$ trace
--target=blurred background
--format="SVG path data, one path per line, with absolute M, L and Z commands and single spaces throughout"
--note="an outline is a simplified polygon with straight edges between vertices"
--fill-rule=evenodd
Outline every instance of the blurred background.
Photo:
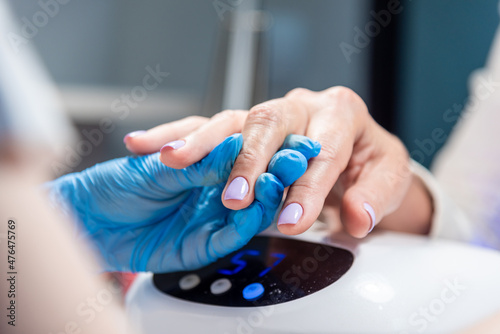
M 456 120 L 443 117 L 448 109 L 461 110 L 467 98 L 467 78 L 472 71 L 483 66 L 498 23 L 497 0 L 417 0 L 313 0 L 147 0 L 143 1 L 121 0 L 10 0 L 21 35 L 36 48 L 60 90 L 67 110 L 83 141 L 92 147 L 70 166 L 71 171 L 78 171 L 97 162 L 128 154 L 121 140 L 125 134 L 191 115 L 210 116 L 226 108 L 247 108 L 257 103 L 281 96 L 297 86 L 319 91 L 334 85 L 347 85 L 363 97 L 376 120 L 403 140 L 414 158 L 427 166 L 443 142 L 432 139 L 435 128 L 449 133 Z M 68 155 L 74 154 L 78 148 L 69 146 Z

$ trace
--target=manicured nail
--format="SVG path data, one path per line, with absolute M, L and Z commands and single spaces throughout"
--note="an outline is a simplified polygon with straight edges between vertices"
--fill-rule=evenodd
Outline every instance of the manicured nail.
M 238 200 L 242 200 L 246 195 L 248 192 L 249 188 L 248 183 L 245 178 L 241 177 L 237 177 L 228 186 L 224 195 L 224 200 L 234 199 Z
M 176 140 L 166 144 L 161 148 L 161 152 L 169 150 L 176 150 L 184 146 L 186 142 L 183 140 Z
M 365 210 L 369 215 L 371 219 L 371 226 L 368 232 L 369 233 L 372 231 L 375 225 L 376 220 L 375 213 L 373 207 L 369 204 L 365 202 L 363 205 L 363 206 Z
M 133 138 L 141 135 L 147 132 L 143 130 L 141 130 L 137 131 L 131 132 L 126 135 L 123 140 L 124 142 L 125 143 L 128 138 Z
M 288 224 L 292 224 L 295 225 L 301 217 L 303 213 L 303 209 L 301 205 L 297 203 L 290 203 L 282 212 L 278 220 L 278 225 Z

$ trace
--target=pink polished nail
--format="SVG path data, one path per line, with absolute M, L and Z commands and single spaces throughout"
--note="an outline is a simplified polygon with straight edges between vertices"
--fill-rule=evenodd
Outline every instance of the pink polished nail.
M 248 192 L 249 188 L 248 183 L 245 178 L 241 177 L 236 177 L 228 186 L 224 195 L 224 200 L 234 199 L 238 200 L 242 200 L 246 195 Z
M 282 212 L 278 220 L 278 225 L 290 224 L 295 225 L 301 217 L 303 213 L 303 209 L 301 205 L 297 203 L 290 203 Z
M 369 215 L 371 219 L 371 226 L 368 232 L 369 234 L 373 229 L 374 227 L 376 222 L 376 218 L 375 213 L 373 207 L 369 204 L 365 202 L 363 205 L 363 206 L 365 210 Z
M 136 137 L 146 133 L 147 132 L 143 130 L 139 130 L 137 131 L 131 132 L 126 135 L 125 136 L 123 140 L 124 142 L 125 143 L 127 139 Z
M 172 150 L 176 150 L 184 146 L 186 142 L 183 140 L 178 140 L 167 143 L 163 146 L 160 151 L 163 152 L 163 151 Z

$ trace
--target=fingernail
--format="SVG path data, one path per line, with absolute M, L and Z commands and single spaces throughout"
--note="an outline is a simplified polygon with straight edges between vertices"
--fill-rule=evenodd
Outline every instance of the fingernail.
M 301 205 L 297 203 L 290 203 L 282 212 L 278 220 L 278 225 L 288 224 L 292 224 L 295 225 L 301 217 L 303 213 L 303 209 Z
M 373 207 L 369 204 L 365 202 L 363 205 L 363 206 L 365 210 L 369 215 L 371 219 L 371 226 L 368 232 L 369 233 L 372 231 L 375 225 L 376 220 L 375 213 Z
M 161 152 L 169 150 L 176 150 L 184 146 L 186 142 L 183 140 L 176 140 L 166 144 L 161 148 Z
M 128 138 L 132 138 L 143 134 L 147 132 L 143 130 L 141 130 L 137 131 L 131 132 L 126 135 L 125 136 L 123 140 L 124 142 L 125 143 Z
M 246 195 L 248 192 L 249 188 L 248 183 L 245 178 L 241 177 L 237 177 L 230 183 L 224 195 L 224 200 L 234 199 L 238 200 L 242 200 Z

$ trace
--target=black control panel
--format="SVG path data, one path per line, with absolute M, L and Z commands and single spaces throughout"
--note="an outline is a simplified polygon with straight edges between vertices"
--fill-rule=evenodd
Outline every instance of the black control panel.
M 169 295 L 182 299 L 205 304 L 238 307 L 262 306 L 282 303 L 300 298 L 316 292 L 335 282 L 346 273 L 353 263 L 354 257 L 350 251 L 335 247 L 292 239 L 275 237 L 257 236 L 250 241 L 245 247 L 207 266 L 194 271 L 157 274 L 153 276 L 154 285 L 161 291 Z

